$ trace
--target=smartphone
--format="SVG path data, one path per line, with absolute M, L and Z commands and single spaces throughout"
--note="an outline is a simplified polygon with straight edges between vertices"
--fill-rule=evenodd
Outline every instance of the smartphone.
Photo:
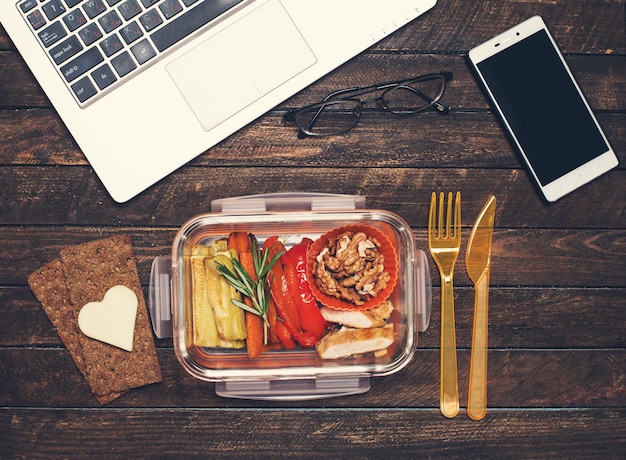
M 541 17 L 534 16 L 469 51 L 469 61 L 483 84 L 505 127 L 524 160 L 544 197 L 551 203 L 617 166 L 618 160 L 564 59 L 556 43 Z

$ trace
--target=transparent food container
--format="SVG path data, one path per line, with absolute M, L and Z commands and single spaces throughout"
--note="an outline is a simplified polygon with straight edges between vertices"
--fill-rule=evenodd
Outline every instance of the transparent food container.
M 157 257 L 153 263 L 150 283 L 149 302 L 154 331 L 158 337 L 173 337 L 175 353 L 180 363 L 189 374 L 201 380 L 216 382 L 216 392 L 219 396 L 254 399 L 311 399 L 362 393 L 370 388 L 369 377 L 395 374 L 413 359 L 418 342 L 418 332 L 428 328 L 431 304 L 431 290 L 427 259 L 424 251 L 416 249 L 412 231 L 406 222 L 395 214 L 387 211 L 365 209 L 365 198 L 358 196 L 292 193 L 247 196 L 213 201 L 212 212 L 193 217 L 180 228 L 173 243 L 171 256 Z M 314 240 L 326 232 L 338 227 L 355 224 L 373 226 L 388 235 L 397 249 L 399 271 L 397 284 L 390 298 L 395 308 L 389 322 L 393 322 L 395 339 L 383 357 L 371 353 L 335 360 L 322 360 L 314 349 L 270 350 L 253 359 L 248 358 L 245 349 L 205 348 L 193 344 L 192 301 L 190 258 L 192 247 L 198 244 L 209 244 L 216 239 L 225 238 L 233 231 L 245 231 L 255 235 L 260 244 L 269 237 L 277 234 L 287 249 L 307 237 Z

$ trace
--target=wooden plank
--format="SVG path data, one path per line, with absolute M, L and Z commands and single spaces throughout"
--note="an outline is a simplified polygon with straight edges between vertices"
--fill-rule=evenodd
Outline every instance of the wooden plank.
M 495 194 L 499 199 L 495 225 L 502 228 L 574 228 L 623 229 L 626 222 L 612 201 L 607 199 L 607 190 L 620 190 L 626 178 L 626 169 L 613 171 L 553 204 L 545 204 L 523 170 L 455 168 L 354 167 L 349 163 L 342 168 L 262 167 L 185 168 L 168 177 L 130 202 L 121 206 L 110 199 L 91 169 L 87 167 L 0 167 L 0 202 L 2 206 L 0 225 L 20 224 L 22 228 L 35 225 L 58 226 L 70 225 L 89 226 L 167 226 L 177 228 L 188 218 L 209 211 L 211 201 L 218 198 L 282 191 L 315 192 L 354 194 L 366 196 L 369 209 L 384 209 L 400 215 L 413 227 L 426 227 L 431 191 L 461 190 L 465 204 L 464 223 L 469 227 L 489 194 Z M 613 244 L 624 244 L 619 238 Z
M 626 349 L 582 350 L 490 349 L 488 365 L 488 403 L 490 408 L 519 408 L 620 407 L 626 397 L 626 388 L 623 384 L 626 374 L 623 364 L 626 359 Z M 372 378 L 370 392 L 356 396 L 304 401 L 258 401 L 221 398 L 214 393 L 214 383 L 196 380 L 180 366 L 171 349 L 158 349 L 164 379 L 162 383 L 136 389 L 113 403 L 110 407 L 287 407 L 367 407 L 438 408 L 439 380 L 439 349 L 418 349 L 412 362 L 396 374 Z M 37 348 L 0 348 L 0 374 L 3 384 L 0 390 L 0 407 L 95 407 L 99 406 L 65 349 Z M 461 406 L 466 406 L 469 365 L 469 350 L 458 350 L 459 390 Z
M 0 26 L 0 51 L 11 49 L 14 49 L 14 46 L 12 42 L 9 38 L 7 33 L 1 23 Z
M 436 409 L 420 410 L 307 410 L 289 411 L 262 409 L 256 410 L 219 409 L 197 410 L 143 410 L 127 411 L 7 409 L 0 411 L 0 427 L 5 434 L 0 441 L 0 447 L 9 457 L 40 458 L 62 458 L 82 451 L 82 456 L 133 457 L 139 452 L 145 457 L 187 457 L 213 455 L 223 458 L 271 458 L 288 452 L 289 457 L 315 458 L 326 457 L 359 458 L 428 458 L 432 457 L 461 458 L 560 458 L 621 459 L 626 451 L 626 410 L 608 408 L 576 412 L 567 410 L 541 411 L 498 410 L 490 413 L 480 422 L 473 421 L 462 415 L 442 426 L 442 417 Z
M 514 287 L 508 288 L 494 286 L 490 289 L 489 342 L 490 348 L 567 349 L 578 349 L 589 348 L 606 349 L 622 347 L 626 333 L 626 310 L 623 306 L 626 290 L 622 288 L 617 289 L 595 288 L 554 288 L 546 287 L 534 288 Z M 57 335 L 34 296 L 26 286 L 5 286 L 0 291 L 0 303 L 5 324 L 15 324 L 21 327 L 5 328 L 0 332 L 0 347 L 60 347 L 61 343 Z M 468 349 L 471 345 L 471 327 L 473 315 L 473 290 L 470 286 L 456 286 L 456 303 L 457 347 Z M 440 301 L 439 290 L 434 288 L 430 327 L 419 335 L 419 348 L 439 348 Z M 172 349 L 172 339 L 157 340 L 157 347 Z M 434 282 L 436 274 L 431 266 Z
M 15 51 L 0 51 L 0 84 L 3 90 L 0 94 L 0 107 L 37 107 L 50 106 L 50 103 L 33 75 L 20 55 Z

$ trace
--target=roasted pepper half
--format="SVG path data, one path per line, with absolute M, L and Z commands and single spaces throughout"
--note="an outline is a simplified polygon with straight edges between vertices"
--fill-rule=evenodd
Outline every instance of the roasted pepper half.
M 310 289 L 308 277 L 306 271 L 306 260 L 307 252 L 313 242 L 310 238 L 304 238 L 301 242 L 295 245 L 282 255 L 280 261 L 283 265 L 283 270 L 290 290 L 297 307 L 300 319 L 302 330 L 312 333 L 318 340 L 326 334 L 327 323 L 320 312 L 318 304 Z
M 302 329 L 298 310 L 292 295 L 283 267 L 281 263 L 275 263 L 271 270 L 269 278 L 271 295 L 275 305 L 280 320 L 296 342 L 303 347 L 312 347 L 319 341 L 314 334 Z M 263 245 L 263 249 L 269 251 L 269 257 L 272 258 L 277 254 L 286 252 L 284 245 L 279 241 L 277 235 L 267 239 Z

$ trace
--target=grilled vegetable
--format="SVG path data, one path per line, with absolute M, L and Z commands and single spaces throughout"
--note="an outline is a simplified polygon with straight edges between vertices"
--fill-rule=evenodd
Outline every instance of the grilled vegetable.
M 212 243 L 210 247 L 199 245 L 194 247 L 191 259 L 193 295 L 193 322 L 194 342 L 197 346 L 210 347 L 218 346 L 232 348 L 241 348 L 245 346 L 246 332 L 243 311 L 231 303 L 233 299 L 241 301 L 241 296 L 219 273 L 217 269 L 217 263 L 232 267 L 232 258 L 236 257 L 236 253 L 228 251 L 226 241 L 219 240 Z
M 220 338 L 230 341 L 237 340 L 244 340 L 246 337 L 244 316 L 242 310 L 232 303 L 233 299 L 241 302 L 242 299 L 240 293 L 229 284 L 220 274 L 217 268 L 218 264 L 232 269 L 233 263 L 231 259 L 232 255 L 220 254 L 211 259 L 205 259 L 205 267 L 209 280 L 209 299 L 215 294 L 215 303 L 212 303 L 214 311 L 216 324 Z M 215 293 L 211 292 L 213 287 L 215 287 Z
M 266 338 L 269 325 L 269 309 L 270 295 L 267 289 L 267 277 L 272 267 L 278 260 L 281 254 L 277 254 L 270 258 L 268 251 L 262 251 L 255 239 L 251 239 L 250 252 L 242 252 L 242 261 L 234 258 L 231 265 L 217 263 L 217 270 L 231 286 L 244 296 L 243 302 L 241 297 L 232 299 L 232 303 L 247 313 L 257 315 L 262 319 Z M 237 237 L 231 234 L 229 241 L 231 246 L 237 246 L 245 249 L 245 244 L 237 241 Z M 253 339 L 257 342 L 258 331 L 252 330 Z M 258 327 L 248 318 L 247 323 L 252 328 Z M 249 343 L 248 346 L 252 348 L 258 348 L 258 343 Z M 258 350 L 249 350 L 249 354 L 256 355 Z
M 302 330 L 312 333 L 318 340 L 322 338 L 326 332 L 327 325 L 326 321 L 320 312 L 317 301 L 311 291 L 306 270 L 306 254 L 313 241 L 307 238 L 303 238 L 301 242 L 295 245 L 280 257 L 286 279 L 293 298 L 298 310 Z
M 281 263 L 277 263 L 272 266 L 269 279 L 271 295 L 276 307 L 278 315 L 283 324 L 292 337 L 297 343 L 303 347 L 312 347 L 319 341 L 312 333 L 302 330 L 298 311 L 293 298 Z M 277 237 L 271 237 L 266 240 L 264 244 L 264 250 L 269 252 L 270 257 L 274 257 L 278 254 L 283 254 L 285 251 L 284 245 L 279 241 Z
M 191 257 L 192 289 L 193 305 L 193 332 L 194 342 L 197 346 L 204 347 L 215 347 L 218 343 L 218 334 L 213 309 L 208 296 L 208 282 L 204 265 L 204 259 L 208 256 L 209 248 L 205 246 L 198 246 L 194 248 L 194 253 Z

